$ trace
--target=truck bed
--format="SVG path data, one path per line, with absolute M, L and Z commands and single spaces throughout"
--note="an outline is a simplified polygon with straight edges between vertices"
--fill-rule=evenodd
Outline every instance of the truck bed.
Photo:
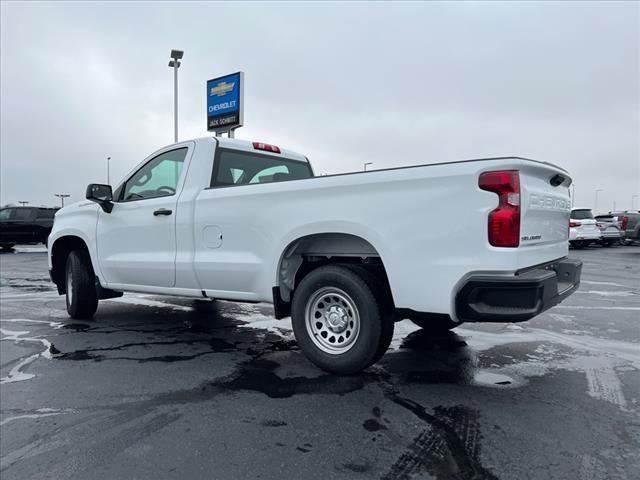
M 518 270 L 566 257 L 569 204 L 568 187 L 570 180 L 565 170 L 547 163 L 516 157 L 504 157 L 470 160 L 324 176 L 287 182 L 204 189 L 197 197 L 195 211 L 195 259 L 198 277 L 208 295 L 250 300 L 267 300 L 271 298 L 273 286 L 278 284 L 279 263 L 288 246 L 299 238 L 323 233 L 334 232 L 364 239 L 381 259 L 388 275 L 396 307 L 447 314 L 453 313 L 454 292 L 465 277 L 475 272 L 491 271 L 512 275 Z M 525 238 L 517 249 L 492 247 L 487 241 L 487 214 L 497 206 L 497 196 L 478 187 L 480 173 L 495 170 L 517 170 L 521 172 L 521 236 Z M 204 244 L 200 233 L 213 227 L 225 238 L 219 247 L 211 248 Z M 562 184 L 554 187 L 548 181 L 557 174 L 563 177 Z

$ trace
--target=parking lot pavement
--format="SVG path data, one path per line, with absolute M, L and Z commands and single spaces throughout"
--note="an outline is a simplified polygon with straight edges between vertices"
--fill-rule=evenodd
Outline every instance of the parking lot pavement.
M 406 320 L 397 324 L 392 348 L 380 363 L 358 376 L 329 376 L 312 366 L 296 347 L 288 320 L 272 320 L 269 306 L 186 300 L 133 294 L 102 302 L 94 321 L 71 321 L 47 276 L 45 253 L 22 250 L 0 256 L 1 283 L 0 400 L 0 471 L 3 480 L 40 478 L 115 479 L 134 478 L 279 479 L 384 478 L 617 479 L 638 477 L 640 464 L 640 247 L 615 247 L 570 252 L 585 261 L 581 288 L 562 304 L 526 324 L 465 325 L 448 334 L 430 338 Z

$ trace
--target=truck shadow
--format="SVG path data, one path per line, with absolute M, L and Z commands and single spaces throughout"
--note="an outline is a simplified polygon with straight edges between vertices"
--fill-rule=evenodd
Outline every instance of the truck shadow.
M 211 354 L 241 354 L 228 359 L 236 364 L 233 377 L 214 381 L 230 390 L 255 390 L 276 397 L 332 391 L 343 393 L 362 387 L 366 384 L 383 380 L 403 384 L 468 384 L 473 381 L 477 355 L 467 345 L 462 337 L 453 332 L 436 335 L 420 330 L 414 332 L 403 338 L 398 348 L 389 350 L 380 362 L 359 375 L 347 376 L 328 375 L 315 367 L 302 355 L 295 341 L 288 320 L 278 321 L 271 318 L 272 308 L 267 305 L 251 305 L 220 301 L 204 302 L 174 299 L 165 304 L 160 300 L 147 301 L 142 304 L 110 302 L 101 307 L 94 322 L 68 321 L 63 328 L 74 333 L 95 336 L 90 348 L 74 349 L 70 338 L 65 341 L 65 347 L 55 345 L 57 353 L 54 358 L 58 360 L 133 361 L 140 363 L 193 361 L 206 362 Z M 279 370 L 285 369 L 287 374 L 279 378 Z

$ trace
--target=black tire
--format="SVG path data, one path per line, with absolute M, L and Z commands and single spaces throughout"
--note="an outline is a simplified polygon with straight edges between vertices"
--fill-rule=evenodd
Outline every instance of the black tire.
M 387 351 L 392 340 L 394 331 L 395 321 L 393 317 L 394 305 L 390 290 L 372 273 L 364 267 L 360 265 L 345 265 L 345 267 L 350 269 L 360 276 L 367 284 L 379 301 L 381 312 L 381 318 L 388 320 L 382 322 L 382 332 L 374 360 L 372 364 L 376 363 Z
M 328 265 L 317 268 L 305 276 L 294 293 L 292 304 L 292 325 L 297 342 L 308 359 L 320 368 L 328 372 L 338 374 L 352 374 L 360 372 L 374 363 L 382 356 L 389 346 L 393 333 L 393 320 L 390 310 L 390 306 L 383 291 L 373 275 L 359 269 L 346 266 Z M 332 353 L 325 351 L 317 345 L 320 335 L 313 338 L 307 327 L 306 313 L 308 305 L 325 288 L 334 288 L 346 293 L 355 307 L 358 318 L 358 333 L 344 352 Z
M 423 329 L 424 331 L 436 334 L 440 333 L 444 333 L 449 331 L 461 325 L 463 322 L 456 323 L 449 319 L 431 318 L 412 318 L 411 321 L 416 325 Z
M 6 243 L 1 245 L 0 246 L 3 250 L 11 250 L 14 246 L 16 244 L 10 243 Z
M 98 301 L 95 284 L 95 275 L 88 252 L 84 250 L 73 250 L 67 258 L 64 281 L 66 289 L 66 301 L 67 311 L 70 317 L 74 319 L 91 319 L 94 315 L 97 309 Z

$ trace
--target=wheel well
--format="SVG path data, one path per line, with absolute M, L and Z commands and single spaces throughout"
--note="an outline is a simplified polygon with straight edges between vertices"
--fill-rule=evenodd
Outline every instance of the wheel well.
M 66 288 L 64 278 L 67 258 L 70 253 L 75 250 L 84 250 L 88 252 L 88 248 L 85 242 L 80 237 L 74 236 L 65 236 L 57 239 L 52 246 L 52 270 L 51 275 L 52 279 L 56 285 L 60 294 L 66 293 Z
M 390 292 L 389 284 L 385 268 L 381 258 L 375 247 L 365 239 L 351 234 L 335 233 L 322 233 L 302 237 L 292 242 L 285 250 L 281 258 L 278 270 L 278 288 L 281 302 L 290 303 L 292 294 L 301 281 L 308 273 L 321 266 L 331 264 L 358 264 L 365 268 L 377 277 L 383 286 Z

